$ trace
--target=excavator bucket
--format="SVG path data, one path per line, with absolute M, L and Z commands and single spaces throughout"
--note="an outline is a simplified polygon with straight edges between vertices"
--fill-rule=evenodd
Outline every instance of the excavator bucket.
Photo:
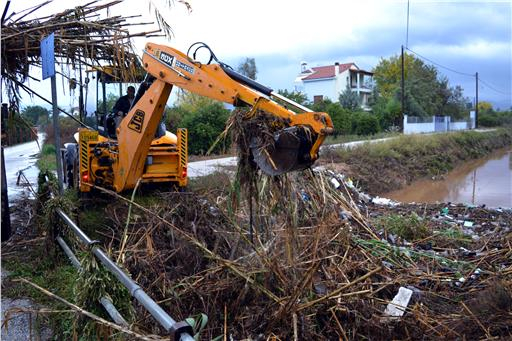
M 310 156 L 310 151 L 313 145 L 313 137 L 311 133 L 303 128 L 295 126 L 283 129 L 273 134 L 274 144 L 263 145 L 261 137 L 253 137 L 250 144 L 253 160 L 262 171 L 268 175 L 275 176 L 297 170 L 302 170 L 307 168 L 312 165 L 313 161 Z

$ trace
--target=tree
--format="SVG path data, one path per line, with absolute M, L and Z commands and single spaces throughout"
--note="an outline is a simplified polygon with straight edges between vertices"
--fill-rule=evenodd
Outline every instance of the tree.
M 379 121 L 377 117 L 371 113 L 365 112 L 358 112 L 353 114 L 351 118 L 352 124 L 352 133 L 358 135 L 372 135 L 378 133 L 380 129 Z
M 224 131 L 226 122 L 230 114 L 229 110 L 225 109 L 223 103 L 213 100 L 209 98 L 185 91 L 181 91 L 178 95 L 178 99 L 173 107 L 167 110 L 167 122 L 170 126 L 181 127 L 187 128 L 189 133 L 189 152 L 192 154 L 205 154 L 210 148 L 220 134 Z M 212 152 L 220 152 L 226 147 L 226 143 L 215 146 Z
M 247 57 L 244 62 L 243 62 L 238 66 L 237 71 L 239 73 L 251 79 L 256 80 L 257 70 L 256 64 L 254 58 L 249 58 Z
M 306 106 L 308 105 L 308 101 L 307 96 L 306 94 L 299 91 L 295 91 L 281 90 L 282 89 L 278 90 L 278 94 L 279 94 L 301 105 Z M 287 103 L 283 101 L 278 99 L 273 99 L 275 100 L 281 105 L 293 111 L 298 113 L 303 112 L 303 111 L 296 108 L 287 104 Z
M 421 60 L 409 54 L 404 54 L 405 74 L 405 112 L 410 115 L 419 116 L 431 116 L 439 114 L 442 108 L 443 98 L 440 94 L 441 93 L 442 83 L 438 78 L 438 73 L 436 68 L 426 64 Z M 382 96 L 388 100 L 392 98 L 399 100 L 401 97 L 401 56 L 393 56 L 388 59 L 382 59 L 374 69 L 374 78 Z
M 351 120 L 352 112 L 347 109 L 343 108 L 339 103 L 329 103 L 326 107 L 324 111 L 328 113 L 332 120 L 334 128 L 334 134 L 335 136 L 343 134 L 351 134 L 351 124 L 352 126 Z
M 490 102 L 484 101 L 479 101 L 478 106 L 479 113 L 489 113 L 493 111 L 493 106 Z
M 225 129 L 225 125 L 230 113 L 220 102 L 216 102 L 209 105 L 200 107 L 195 111 L 187 113 L 183 118 L 181 122 L 182 126 L 188 129 L 189 135 L 189 150 L 191 154 L 205 154 L 212 146 L 219 136 Z M 212 152 L 221 152 L 225 151 L 226 147 L 225 143 L 221 144 L 217 144 Z
M 345 109 L 351 110 L 355 110 L 359 108 L 361 104 L 361 100 L 356 92 L 352 91 L 348 84 L 345 90 L 340 94 L 339 99 L 340 105 Z
M 302 92 L 298 91 L 294 91 L 282 90 L 281 89 L 277 92 L 281 95 L 301 105 L 307 105 L 308 99 L 306 94 Z
M 463 96 L 463 90 L 461 86 L 457 85 L 457 86 L 450 88 L 450 94 L 447 102 L 445 106 L 442 111 L 442 115 L 447 115 L 457 119 L 467 118 L 470 106 L 470 100 Z
M 108 93 L 107 95 L 106 102 L 106 108 L 108 114 L 112 109 L 119 98 L 120 97 L 116 94 L 112 93 Z M 98 106 L 96 110 L 99 112 L 102 112 L 103 110 L 103 100 L 99 100 L 98 102 Z
M 33 106 L 28 106 L 21 110 L 21 116 L 29 123 L 33 125 L 44 124 L 48 123 L 50 111 L 49 110 L 41 106 L 37 105 Z

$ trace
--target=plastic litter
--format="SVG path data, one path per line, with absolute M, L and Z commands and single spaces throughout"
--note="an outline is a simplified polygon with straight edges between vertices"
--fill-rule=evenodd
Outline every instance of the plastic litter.
M 398 318 L 404 315 L 406 309 L 413 294 L 413 290 L 402 287 L 400 287 L 398 292 L 393 299 L 387 306 L 384 312 L 385 317 Z
M 341 185 L 341 183 L 335 178 L 333 178 L 329 181 L 333 184 L 334 188 L 338 189 Z
M 396 206 L 399 204 L 399 203 L 387 198 L 381 198 L 377 196 L 372 199 L 372 203 L 379 205 Z

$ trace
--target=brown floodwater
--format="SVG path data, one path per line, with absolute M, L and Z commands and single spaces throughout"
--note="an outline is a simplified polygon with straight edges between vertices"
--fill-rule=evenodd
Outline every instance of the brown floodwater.
M 500 150 L 484 158 L 467 162 L 446 174 L 442 180 L 419 180 L 402 189 L 384 194 L 383 196 L 400 202 L 432 203 L 439 202 L 445 202 L 464 203 L 478 205 L 485 205 L 489 207 L 512 207 L 512 149 Z

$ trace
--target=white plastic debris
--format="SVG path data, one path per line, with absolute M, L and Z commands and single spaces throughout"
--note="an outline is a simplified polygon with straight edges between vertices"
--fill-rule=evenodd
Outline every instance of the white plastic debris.
M 336 189 L 338 189 L 341 185 L 339 181 L 335 178 L 331 178 L 330 182 L 331 182 Z
M 384 312 L 384 317 L 395 317 L 397 318 L 403 316 L 411 298 L 413 293 L 413 291 L 404 287 L 400 287 L 398 292 L 391 302 L 387 306 Z
M 393 206 L 393 207 L 398 205 L 399 203 L 387 198 L 381 198 L 377 196 L 372 199 L 373 204 L 382 205 Z
M 464 221 L 464 225 L 462 226 L 467 227 L 473 227 L 473 224 L 475 224 L 471 221 Z

